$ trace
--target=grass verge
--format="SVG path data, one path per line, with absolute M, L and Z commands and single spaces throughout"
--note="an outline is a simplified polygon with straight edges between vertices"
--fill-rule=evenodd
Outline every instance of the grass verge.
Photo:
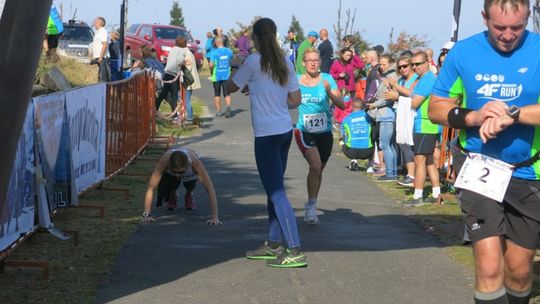
M 75 247 L 73 241 L 62 241 L 47 233 L 37 233 L 30 238 L 10 256 L 7 260 L 49 261 L 49 281 L 43 280 L 41 269 L 17 267 L 6 267 L 0 275 L 0 303 L 53 303 L 57 304 L 88 303 L 95 303 L 98 284 L 106 278 L 117 254 L 138 224 L 143 210 L 143 199 L 147 181 L 146 177 L 117 175 L 104 183 L 107 188 L 120 188 L 129 190 L 129 199 L 126 201 L 121 193 L 93 189 L 81 197 L 80 204 L 100 204 L 105 206 L 105 218 L 99 218 L 97 210 L 72 207 L 60 210 L 53 220 L 56 227 L 64 231 L 71 230 L 79 231 L 79 245 Z M 188 136 L 197 132 L 196 128 L 184 128 L 170 124 L 168 120 L 158 119 L 158 135 Z M 139 160 L 127 167 L 126 172 L 150 174 L 156 162 Z M 155 146 L 144 149 L 145 158 L 159 158 L 165 152 L 165 148 Z M 193 97 L 194 116 L 200 115 L 203 111 L 203 101 Z M 168 111 L 166 106 L 159 110 Z

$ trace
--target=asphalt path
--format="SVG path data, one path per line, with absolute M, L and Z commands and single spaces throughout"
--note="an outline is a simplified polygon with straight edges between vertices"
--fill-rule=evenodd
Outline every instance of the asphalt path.
M 323 182 L 318 201 L 321 225 L 314 226 L 303 223 L 303 205 L 307 198 L 306 187 L 307 164 L 293 141 L 291 146 L 286 175 L 287 193 L 296 211 L 302 246 L 308 258 L 308 267 L 299 269 L 275 269 L 266 266 L 264 261 L 254 261 L 244 258 L 245 251 L 257 247 L 267 236 L 266 197 L 255 167 L 249 98 L 238 93 L 233 95 L 233 118 L 218 117 L 197 136 L 180 139 L 181 144 L 199 152 L 210 174 L 218 194 L 220 216 L 224 226 L 214 228 L 204 224 L 209 215 L 207 196 L 200 185 L 196 190 L 197 211 L 187 211 L 182 208 L 174 211 L 156 210 L 157 222 L 139 225 L 117 257 L 111 275 L 98 289 L 98 303 L 218 303 L 223 304 L 258 303 L 412 303 L 419 304 L 472 303 L 473 272 L 450 259 L 448 248 L 407 215 L 407 210 L 388 197 L 362 173 L 348 171 L 344 167 L 348 163 L 343 156 L 333 154 L 324 172 Z M 204 99 L 213 113 L 211 84 L 204 78 L 203 89 L 195 91 L 194 95 Z M 179 197 L 183 197 L 182 187 Z

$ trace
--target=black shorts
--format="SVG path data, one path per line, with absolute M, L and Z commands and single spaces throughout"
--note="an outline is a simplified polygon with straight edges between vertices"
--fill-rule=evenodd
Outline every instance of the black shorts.
M 46 35 L 47 42 L 48 48 L 57 48 L 58 46 L 59 39 L 60 35 Z
M 438 137 L 438 134 L 430 134 L 418 133 L 414 133 L 413 136 L 413 140 L 414 144 L 413 149 L 415 155 L 426 155 L 433 154 Z
M 176 191 L 182 181 L 183 180 L 171 175 L 166 172 L 164 172 L 158 185 L 158 193 L 156 203 L 156 207 L 160 207 L 164 201 L 168 202 L 170 201 L 176 204 L 177 196 Z M 189 192 L 193 191 L 196 185 L 196 179 L 184 182 L 184 188 Z
M 351 148 L 350 148 L 343 144 L 342 149 L 343 153 L 350 159 L 363 159 L 361 160 L 370 159 L 373 155 L 374 151 L 374 147 L 361 149 Z
M 413 146 L 405 144 L 398 144 L 399 148 L 401 157 L 402 164 L 411 163 L 409 162 L 414 162 L 414 155 Z
M 528 249 L 535 250 L 540 233 L 540 181 L 533 181 L 515 178 L 512 178 L 502 204 L 496 201 L 471 191 L 460 189 L 457 196 L 460 203 L 468 235 L 472 242 L 478 241 L 488 237 L 499 236 L 503 236 L 520 246 Z
M 380 145 L 379 137 L 380 131 L 380 127 L 379 123 L 375 122 L 372 123 L 371 135 L 371 139 L 373 144 L 376 145 L 378 150 L 381 150 Z
M 317 148 L 322 163 L 325 164 L 328 160 L 331 154 L 332 149 L 333 145 L 333 135 L 331 132 L 317 133 L 309 133 L 302 131 L 299 129 L 294 129 L 294 134 L 296 142 L 299 148 L 303 155 L 304 155 L 307 149 L 315 147 Z
M 229 96 L 229 93 L 226 87 L 226 85 L 227 81 L 225 80 L 221 81 L 217 81 L 213 82 L 214 92 L 214 96 L 216 97 L 220 97 L 222 91 L 223 91 L 223 95 L 224 97 Z

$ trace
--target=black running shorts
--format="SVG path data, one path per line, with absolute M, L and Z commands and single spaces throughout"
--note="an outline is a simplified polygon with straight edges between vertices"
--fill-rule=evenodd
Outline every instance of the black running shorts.
M 331 132 L 317 133 L 309 133 L 302 131 L 299 129 L 294 129 L 294 134 L 296 142 L 299 148 L 303 155 L 304 155 L 308 148 L 317 147 L 321 161 L 324 165 L 327 162 L 331 154 L 332 149 L 333 145 L 333 135 Z
M 418 133 L 414 133 L 413 135 L 413 139 L 414 145 L 413 150 L 415 155 L 427 155 L 432 154 L 434 153 L 434 149 L 438 138 L 438 134 L 430 134 Z
M 503 236 L 518 245 L 532 250 L 536 249 L 538 238 L 540 234 L 540 181 L 533 181 L 515 178 L 512 178 L 506 193 L 503 204 L 476 193 L 467 190 L 459 189 L 457 197 L 460 202 L 464 219 L 469 237 L 472 242 L 478 241 L 485 238 L 495 236 Z

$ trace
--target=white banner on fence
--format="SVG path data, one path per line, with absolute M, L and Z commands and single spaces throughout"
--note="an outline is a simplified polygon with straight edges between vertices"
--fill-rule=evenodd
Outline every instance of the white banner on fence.
M 31 102 L 28 108 L 24 125 L 20 137 L 15 160 L 11 173 L 5 206 L 0 206 L 0 251 L 4 250 L 17 240 L 23 234 L 31 231 L 34 225 L 35 204 L 34 199 L 34 186 L 35 182 L 34 171 L 34 133 L 33 106 Z
M 107 84 L 103 83 L 66 92 L 66 107 L 69 124 L 73 170 L 77 193 L 80 193 L 89 187 L 105 178 L 105 144 L 106 140 L 105 125 L 106 85 Z
M 73 166 L 71 156 L 69 129 L 65 108 L 65 92 L 48 95 L 33 98 L 37 147 L 45 180 L 48 203 L 51 210 L 69 205 L 78 205 L 78 199 L 73 179 Z

